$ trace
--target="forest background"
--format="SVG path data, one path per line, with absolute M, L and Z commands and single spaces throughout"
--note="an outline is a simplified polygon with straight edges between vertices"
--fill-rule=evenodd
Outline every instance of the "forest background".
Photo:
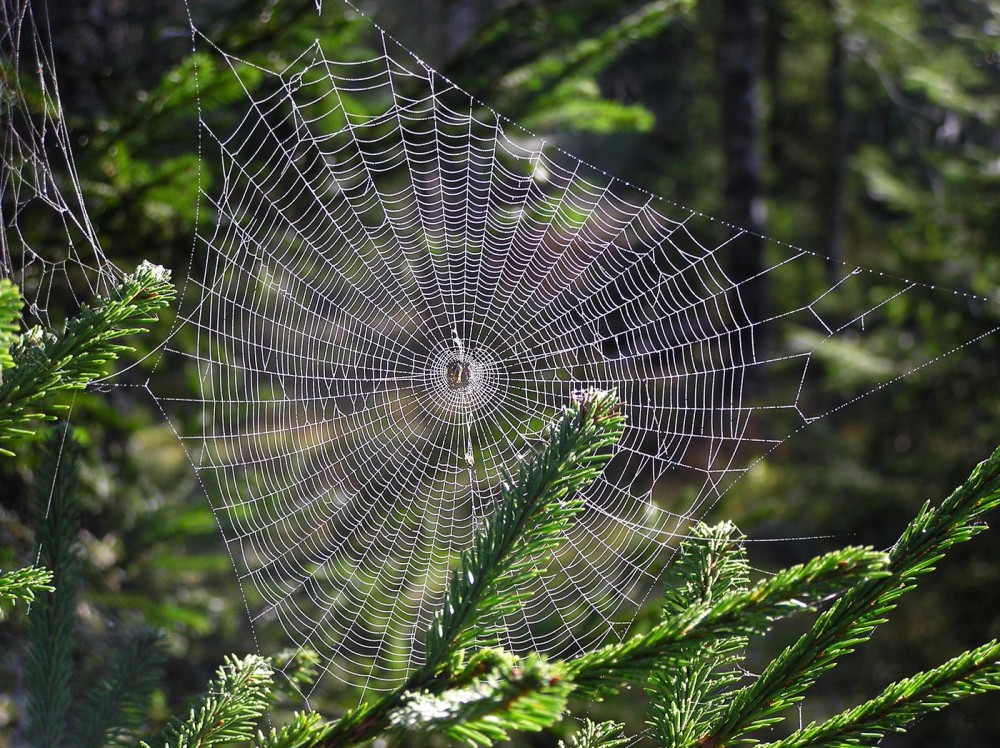
M 361 2 L 360 8 L 424 60 L 493 108 L 599 168 L 669 199 L 839 260 L 946 288 L 965 290 L 997 300 L 1000 269 L 1000 4 L 968 1 L 750 0 L 623 2 L 616 0 L 415 0 L 399 3 Z M 140 619 L 165 631 L 170 654 L 165 684 L 151 717 L 164 716 L 201 689 L 225 653 L 253 651 L 247 616 L 211 509 L 173 432 L 141 388 L 118 387 L 75 398 L 72 419 L 85 443 L 83 532 L 86 579 L 80 610 L 80 635 L 94 647 L 111 646 L 121 625 Z M 729 493 L 712 516 L 734 519 L 752 540 L 786 539 L 749 546 L 754 566 L 771 569 L 847 543 L 888 547 L 922 502 L 944 496 L 1000 441 L 997 341 L 988 338 L 812 426 L 771 455 Z M 147 259 L 186 274 L 194 230 L 212 225 L 211 211 L 196 212 L 198 172 L 210 190 L 215 163 L 199 163 L 189 30 L 180 0 L 51 2 L 49 22 L 55 65 L 88 207 L 106 254 L 125 269 Z M 874 647 L 824 678 L 824 699 L 811 700 L 805 722 L 873 694 L 883 685 L 1000 634 L 1000 538 L 995 531 L 956 551 L 876 636 Z M 314 1 L 193 2 L 200 28 L 224 49 L 274 68 L 317 37 L 326 50 L 355 55 L 378 44 L 370 24 L 334 0 L 326 0 L 319 20 Z M 826 362 L 822 387 L 831 398 L 847 400 L 916 359 L 941 354 L 929 340 L 959 340 L 964 317 L 999 317 L 996 305 L 962 305 L 941 293 L 938 305 L 919 310 L 920 328 L 867 361 Z M 0 465 L 0 569 L 31 561 L 30 513 L 26 496 L 36 452 L 30 446 Z M 926 721 L 894 745 L 1000 745 L 996 700 L 986 696 Z M 16 616 L 0 627 L 0 735 L 16 735 L 21 714 L 15 693 L 23 666 L 23 619 Z M 202 103 L 206 117 L 232 106 L 239 92 L 207 87 Z M 160 372 L 179 393 L 196 391 L 194 376 Z M 610 713 L 638 727 L 643 707 L 617 704 Z M 170 321 L 137 342 L 139 356 L 162 339 Z M 63 242 L 55 227 L 38 226 L 39 241 Z M 149 374 L 136 367 L 117 380 L 139 385 Z M 280 649 L 265 630 L 261 651 Z M 67 314 L 84 291 L 65 298 Z

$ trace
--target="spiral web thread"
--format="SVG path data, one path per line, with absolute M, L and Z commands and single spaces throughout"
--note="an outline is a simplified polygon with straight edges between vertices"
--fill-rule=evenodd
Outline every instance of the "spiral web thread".
M 205 155 L 222 174 L 221 185 L 204 196 L 219 217 L 213 234 L 201 237 L 200 303 L 185 319 L 198 330 L 197 351 L 172 350 L 198 366 L 204 430 L 185 439 L 217 512 L 255 624 L 278 621 L 293 644 L 318 651 L 326 673 L 369 690 L 392 688 L 421 660 L 420 639 L 441 600 L 442 582 L 495 504 L 504 475 L 575 391 L 585 387 L 618 388 L 629 424 L 607 471 L 587 492 L 585 514 L 538 580 L 521 613 L 506 621 L 508 648 L 567 655 L 621 634 L 690 520 L 703 515 L 758 457 L 841 402 L 806 403 L 812 361 L 823 346 L 863 350 L 866 335 L 887 325 L 885 310 L 927 287 L 848 267 L 820 292 L 752 320 L 742 300 L 757 285 L 809 288 L 828 271 L 822 257 L 771 242 L 772 266 L 758 278 L 734 280 L 725 269 L 747 234 L 640 191 L 546 144 L 480 104 L 383 34 L 383 54 L 367 61 L 335 62 L 316 43 L 284 71 L 269 71 L 232 57 L 195 35 L 245 85 L 246 101 L 235 127 L 202 121 Z M 789 329 L 799 330 L 796 350 L 776 348 Z M 165 411 L 191 404 L 161 399 Z M 788 392 L 768 383 L 797 382 Z

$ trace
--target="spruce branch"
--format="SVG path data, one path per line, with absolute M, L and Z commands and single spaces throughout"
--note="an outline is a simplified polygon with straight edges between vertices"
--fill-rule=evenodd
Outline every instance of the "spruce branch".
M 29 604 L 34 601 L 36 593 L 44 591 L 53 591 L 54 587 L 50 584 L 53 580 L 53 574 L 49 569 L 33 566 L 30 566 L 0 574 L 0 601 L 9 600 L 15 602 L 21 600 Z
M 675 748 L 694 746 L 723 706 L 732 687 L 743 677 L 738 665 L 748 641 L 747 637 L 735 635 L 708 641 L 670 665 L 653 671 L 647 691 L 650 695 L 650 723 L 659 744 Z M 730 521 L 711 527 L 699 522 L 688 531 L 689 538 L 681 544 L 677 560 L 665 585 L 663 610 L 667 616 L 682 617 L 691 604 L 707 604 L 731 595 L 745 593 L 750 586 L 749 566 L 741 535 Z
M 36 748 L 56 748 L 63 745 L 72 699 L 75 609 L 81 571 L 76 549 L 76 538 L 79 527 L 80 504 L 76 489 L 79 464 L 79 448 L 68 427 L 53 428 L 46 436 L 33 487 L 32 501 L 35 518 L 35 531 L 40 563 L 51 570 L 55 591 L 39 598 L 28 617 L 29 643 L 26 678 L 28 686 L 29 743 Z
M 530 657 L 523 661 L 513 661 L 464 687 L 451 689 L 439 694 L 427 692 L 411 692 L 404 699 L 402 705 L 389 715 L 390 726 L 399 730 L 428 733 L 439 732 L 472 745 L 490 745 L 495 742 L 509 739 L 509 731 L 538 731 L 550 726 L 562 718 L 571 686 L 565 681 L 559 668 L 538 657 Z
M 453 653 L 470 645 L 485 634 L 489 624 L 516 610 L 528 593 L 525 587 L 538 572 L 534 563 L 562 542 L 565 532 L 584 504 L 578 491 L 596 479 L 610 456 L 609 450 L 621 436 L 625 420 L 617 411 L 617 398 L 612 392 L 587 391 L 545 433 L 546 445 L 530 459 L 519 462 L 515 475 L 503 483 L 499 506 L 469 550 L 463 552 L 459 568 L 452 574 L 441 610 L 428 630 L 424 677 L 434 676 Z
M 781 712 L 801 699 L 804 691 L 813 684 L 819 675 L 835 666 L 836 660 L 867 640 L 873 631 L 896 606 L 900 597 L 913 587 L 917 577 L 932 570 L 947 548 L 970 539 L 986 528 L 980 521 L 984 513 L 1000 504 L 1000 451 L 999 447 L 989 458 L 978 465 L 968 479 L 936 508 L 926 502 L 889 553 L 890 575 L 859 581 L 818 617 L 811 629 L 770 663 L 759 678 L 736 695 L 707 739 L 706 745 L 722 745 L 730 743 L 749 732 L 781 721 Z
M 301 648 L 287 648 L 267 658 L 269 664 L 275 673 L 284 676 L 275 680 L 277 690 L 288 696 L 300 696 L 302 692 L 308 691 L 315 683 L 319 675 L 319 656 L 313 649 Z
M 17 340 L 21 315 L 22 302 L 17 286 L 7 279 L 0 279 L 0 382 L 3 382 L 4 370 L 15 365 L 9 351 L 12 344 Z
M 820 724 L 814 723 L 779 741 L 761 744 L 761 748 L 844 748 L 876 743 L 889 732 L 902 732 L 916 719 L 969 696 L 1000 690 L 1000 643 L 995 640 L 972 650 L 966 651 L 938 667 L 899 681 L 889 686 L 877 697 L 859 706 L 836 715 Z
M 813 610 L 818 603 L 867 579 L 886 575 L 886 554 L 865 548 L 849 547 L 782 571 L 745 592 L 730 594 L 719 600 L 692 604 L 680 614 L 671 616 L 647 632 L 636 634 L 622 643 L 612 644 L 582 655 L 567 663 L 567 673 L 576 685 L 575 696 L 598 699 L 617 692 L 624 682 L 645 683 L 650 671 L 670 667 L 694 655 L 694 650 L 710 642 L 721 642 L 728 638 L 735 642 L 741 637 L 766 630 L 774 621 L 798 613 Z
M 106 365 L 131 348 L 119 342 L 124 337 L 145 330 L 157 319 L 156 315 L 175 297 L 168 270 L 144 261 L 133 274 L 126 277 L 107 299 L 99 299 L 91 306 L 84 306 L 79 314 L 69 320 L 57 332 L 34 327 L 18 337 L 9 348 L 10 367 L 4 370 L 0 386 L 0 454 L 12 456 L 12 452 L 1 445 L 5 442 L 30 434 L 26 428 L 34 419 L 52 420 L 60 410 L 59 406 L 43 402 L 48 396 L 59 392 L 78 390 L 105 373 Z
M 735 594 L 747 592 L 750 586 L 749 565 L 743 543 L 743 537 L 734 523 L 726 521 L 713 526 L 698 522 L 691 526 L 687 532 L 687 538 L 681 543 L 676 561 L 670 566 L 668 578 L 664 585 L 664 597 L 662 605 L 665 616 L 682 616 L 693 603 L 708 603 Z
M 318 712 L 296 712 L 289 724 L 277 729 L 272 728 L 267 734 L 259 732 L 252 744 L 254 748 L 308 748 L 325 740 L 333 726 L 332 723 L 326 722 Z
M 591 390 L 582 393 L 548 428 L 543 446 L 519 464 L 513 477 L 504 482 L 497 512 L 487 520 L 473 547 L 463 553 L 447 587 L 442 608 L 428 629 L 425 664 L 410 676 L 402 686 L 376 702 L 362 706 L 344 716 L 319 746 L 343 746 L 364 742 L 387 729 L 390 717 L 414 691 L 438 694 L 457 685 L 466 685 L 467 674 L 454 673 L 460 652 L 477 640 L 488 644 L 491 638 L 488 623 L 515 609 L 523 599 L 525 585 L 537 572 L 536 561 L 556 548 L 570 522 L 583 506 L 578 492 L 596 478 L 610 456 L 610 449 L 621 436 L 625 419 L 618 413 L 615 393 Z
M 559 740 L 559 748 L 617 748 L 630 742 L 629 738 L 621 736 L 625 725 L 614 721 L 609 721 L 596 723 L 587 718 L 583 726 L 571 736 L 568 742 Z
M 679 17 L 691 12 L 695 4 L 692 0 L 651 0 L 595 37 L 583 39 L 567 49 L 546 55 L 508 74 L 505 83 L 517 81 L 526 89 L 535 93 L 539 90 L 551 91 L 561 82 L 574 77 L 597 74 L 639 41 L 653 37 Z M 525 80 L 532 84 L 524 86 Z
M 114 653 L 106 673 L 96 685 L 85 692 L 74 723 L 77 727 L 75 744 L 81 748 L 101 748 L 105 746 L 131 743 L 137 730 L 143 723 L 151 695 L 158 684 L 165 655 L 161 633 L 152 630 L 140 629 L 128 635 L 123 647 Z
M 209 686 L 208 693 L 190 711 L 186 720 L 176 722 L 165 730 L 162 740 L 163 748 L 202 748 L 252 739 L 257 721 L 266 711 L 272 683 L 272 670 L 264 659 L 254 654 L 241 659 L 228 656 Z M 140 741 L 142 748 L 150 748 L 149 744 Z

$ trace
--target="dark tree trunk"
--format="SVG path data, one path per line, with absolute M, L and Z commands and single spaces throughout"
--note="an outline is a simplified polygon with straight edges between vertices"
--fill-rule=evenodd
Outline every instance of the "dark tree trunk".
M 826 251 L 829 258 L 829 271 L 831 276 L 835 276 L 845 256 L 845 218 L 844 195 L 849 153 L 849 128 L 845 90 L 846 83 L 844 41 L 842 28 L 835 16 L 835 8 L 831 2 L 832 28 L 828 83 L 831 117 L 831 144 L 828 182 L 823 192 L 828 201 L 827 228 L 828 241 Z
M 784 132 L 787 127 L 781 65 L 782 57 L 786 43 L 786 28 L 789 22 L 788 14 L 783 5 L 783 0 L 764 0 L 764 21 L 762 35 L 762 79 L 766 86 L 770 104 L 766 122 L 766 150 L 769 166 L 776 174 L 782 174 L 785 162 Z
M 761 165 L 758 131 L 759 112 L 758 85 L 760 74 L 760 29 L 758 0 L 723 0 L 720 30 L 720 70 L 722 85 L 722 126 L 725 162 L 724 173 L 724 218 L 749 232 L 734 243 L 729 269 L 734 281 L 741 282 L 759 275 L 764 270 L 763 243 L 765 208 L 762 192 Z M 751 321 L 756 322 L 766 318 L 766 287 L 762 277 L 740 287 L 743 305 Z M 756 355 L 760 358 L 764 341 L 757 334 Z

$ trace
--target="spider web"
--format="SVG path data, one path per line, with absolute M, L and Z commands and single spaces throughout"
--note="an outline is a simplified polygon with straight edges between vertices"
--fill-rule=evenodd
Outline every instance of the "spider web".
M 0 222 L 0 276 L 17 284 L 26 303 L 28 319 L 38 323 L 52 324 L 51 309 L 58 319 L 74 312 L 81 303 L 76 294 L 85 289 L 88 298 L 106 293 L 124 274 L 105 256 L 83 201 L 83 192 L 73 159 L 70 137 L 65 122 L 45 15 L 37 19 L 32 4 L 4 3 L 0 15 L 0 60 L 5 74 L 0 89 Z
M 255 625 L 277 621 L 293 644 L 317 651 L 329 676 L 375 690 L 396 687 L 421 660 L 420 638 L 441 602 L 444 580 L 495 505 L 504 476 L 577 389 L 616 388 L 629 424 L 605 474 L 587 490 L 585 513 L 537 579 L 527 604 L 505 622 L 509 649 L 569 655 L 623 633 L 691 519 L 702 516 L 763 453 L 845 401 L 808 395 L 817 360 L 863 352 L 867 337 L 899 317 L 901 300 L 932 289 L 845 266 L 828 283 L 826 259 L 771 241 L 768 270 L 752 278 L 732 278 L 729 259 L 757 237 L 638 190 L 529 134 L 474 99 L 382 33 L 382 54 L 370 59 L 336 62 L 316 42 L 283 70 L 268 70 L 228 55 L 196 31 L 197 44 L 212 53 L 244 88 L 246 99 L 235 124 L 201 122 L 205 155 L 222 175 L 220 186 L 204 195 L 218 218 L 213 234 L 199 237 L 199 302 L 184 321 L 198 331 L 196 350 L 170 349 L 198 367 L 202 432 L 184 437 L 217 513 Z M 754 319 L 743 299 L 766 288 L 819 288 Z M 160 399 L 166 412 L 192 403 Z
M 568 655 L 623 634 L 691 520 L 702 517 L 759 458 L 809 423 L 996 330 L 971 330 L 928 354 L 908 353 L 920 298 L 947 292 L 844 265 L 830 279 L 827 259 L 769 240 L 766 271 L 749 279 L 731 274 L 732 257 L 760 238 L 617 180 L 515 125 L 452 84 L 383 33 L 381 54 L 367 60 L 337 61 L 316 43 L 282 70 L 268 70 L 233 57 L 195 30 L 196 47 L 243 87 L 245 99 L 231 120 L 199 118 L 204 156 L 221 177 L 203 195 L 217 220 L 211 233 L 197 237 L 189 298 L 159 369 L 181 360 L 198 372 L 199 398 L 152 393 L 184 441 L 217 515 L 255 626 L 280 625 L 291 644 L 316 650 L 329 677 L 375 690 L 396 687 L 421 659 L 420 639 L 442 599 L 443 581 L 495 505 L 503 478 L 577 389 L 616 387 L 629 423 L 607 469 L 587 492 L 585 513 L 536 581 L 529 604 L 505 622 L 509 649 Z M 0 207 L 4 228 L 0 272 L 18 283 L 38 322 L 77 303 L 73 288 L 101 294 L 122 273 L 105 257 L 87 216 L 62 114 L 44 26 L 36 27 L 28 5 L 15 14 L 4 4 L 4 52 L 21 77 L 4 91 Z M 823 390 L 817 369 L 846 363 L 865 374 L 846 394 Z M 192 408 L 201 416 L 199 433 L 182 429 Z M 980 306 L 984 300 L 955 293 L 959 306 Z M 766 314 L 745 302 L 761 295 L 769 300 Z M 900 350 L 884 350 L 891 330 Z M 902 363 L 882 369 L 886 355 Z

